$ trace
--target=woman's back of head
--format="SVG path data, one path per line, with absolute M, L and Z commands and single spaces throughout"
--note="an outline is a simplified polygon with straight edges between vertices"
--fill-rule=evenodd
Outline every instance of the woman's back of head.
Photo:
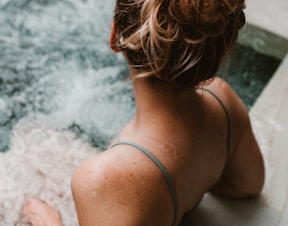
M 125 54 L 129 62 L 130 66 L 135 67 L 138 73 L 129 79 L 152 78 L 164 82 L 173 82 L 179 85 L 188 84 L 196 85 L 200 82 L 214 77 L 221 64 L 237 39 L 239 29 L 244 25 L 245 21 L 243 10 L 245 6 L 244 0 L 117 0 L 114 19 L 117 35 L 117 43 L 115 43 Z

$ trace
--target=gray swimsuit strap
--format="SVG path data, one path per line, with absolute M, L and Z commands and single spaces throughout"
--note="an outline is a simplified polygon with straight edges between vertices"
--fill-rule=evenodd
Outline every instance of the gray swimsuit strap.
M 174 209 L 174 216 L 172 226 L 174 226 L 176 222 L 176 220 L 178 213 L 178 204 L 176 192 L 171 178 L 169 174 L 161 162 L 149 151 L 143 147 L 135 143 L 126 141 L 121 141 L 123 142 L 118 142 L 112 145 L 111 148 L 117 145 L 129 145 L 134 147 L 142 152 L 148 157 L 156 164 L 163 174 L 169 188 L 173 203 Z
M 202 87 L 198 89 L 200 89 L 205 91 L 212 95 L 218 102 L 220 104 L 224 111 L 226 117 L 227 125 L 226 142 L 227 152 L 226 163 L 228 162 L 230 155 L 230 148 L 231 132 L 231 128 L 230 117 L 228 111 L 225 106 L 221 99 L 213 92 L 210 90 L 203 87 Z

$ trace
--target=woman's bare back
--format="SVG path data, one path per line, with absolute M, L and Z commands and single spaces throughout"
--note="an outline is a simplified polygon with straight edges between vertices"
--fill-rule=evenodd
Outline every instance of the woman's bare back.
M 153 112 L 154 119 L 140 118 L 148 115 L 149 109 L 140 116 L 136 117 L 122 132 L 114 142 L 121 141 L 128 141 L 136 143 L 146 148 L 162 163 L 171 177 L 176 191 L 179 210 L 176 223 L 180 223 L 183 216 L 194 208 L 201 199 L 203 195 L 213 187 L 214 191 L 225 195 L 239 197 L 257 194 L 261 189 L 263 181 L 263 162 L 256 142 L 252 133 L 247 112 L 243 104 L 237 96 L 223 80 L 215 79 L 207 88 L 216 94 L 221 100 L 229 113 L 229 123 L 223 108 L 217 99 L 208 92 L 199 89 L 191 104 L 191 109 L 187 108 L 190 103 L 184 108 L 174 112 L 181 112 L 181 117 L 171 117 L 174 115 L 159 111 Z M 106 197 L 114 196 L 122 197 L 119 203 L 126 202 L 126 209 L 120 208 L 121 216 L 127 214 L 126 225 L 134 225 L 137 220 L 145 225 L 168 225 L 172 223 L 174 209 L 170 191 L 164 176 L 155 164 L 136 148 L 128 145 L 116 145 L 101 156 L 101 164 L 98 157 L 84 164 L 84 168 L 96 167 L 104 175 L 109 174 L 109 194 L 102 194 Z M 241 155 L 246 156 L 249 152 L 249 158 L 259 166 L 254 174 L 258 174 L 259 182 L 240 184 L 250 179 L 251 172 L 254 168 L 242 162 Z M 242 143 L 247 148 L 245 142 L 242 138 L 244 133 L 249 135 L 249 143 L 250 147 L 246 150 L 238 150 Z M 81 201 L 76 188 L 74 193 L 76 198 L 76 205 L 81 206 Z M 85 174 L 80 167 L 80 173 L 76 173 L 74 179 L 76 181 Z M 79 206 L 80 223 L 82 214 L 84 219 L 89 219 L 93 216 L 86 217 Z M 241 179 L 235 178 L 234 171 L 240 171 Z M 113 188 L 124 186 L 123 191 L 115 191 Z M 134 222 L 131 218 L 133 211 L 137 217 Z M 76 182 L 73 187 L 83 186 L 82 185 Z M 113 199 L 112 203 L 117 207 L 117 202 Z M 110 184 L 110 180 L 114 180 L 116 184 Z M 227 128 L 230 124 L 229 137 Z M 229 142 L 229 149 L 227 149 L 227 142 Z M 241 158 L 235 158 L 235 154 Z M 225 183 L 222 181 L 225 175 Z M 96 184 L 99 178 L 95 178 Z M 143 211 L 142 205 L 147 211 Z M 118 169 L 115 171 L 110 167 Z M 102 181 L 102 175 L 100 182 L 108 182 Z M 101 214 L 97 208 L 97 213 Z M 161 110 L 166 109 L 162 106 Z M 107 221 L 106 217 L 103 222 Z M 95 200 L 95 204 L 99 201 Z

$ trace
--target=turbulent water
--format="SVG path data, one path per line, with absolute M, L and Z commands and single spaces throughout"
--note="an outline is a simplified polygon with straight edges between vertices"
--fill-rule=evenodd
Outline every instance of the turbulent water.
M 0 5 L 0 133 L 1 141 L 0 150 L 7 150 L 9 142 L 9 135 L 15 124 L 23 117 L 30 117 L 30 122 L 42 115 L 47 115 L 45 124 L 59 130 L 69 129 L 101 148 L 105 147 L 108 142 L 132 116 L 134 109 L 131 86 L 122 82 L 123 75 L 127 74 L 127 69 L 122 59 L 111 52 L 108 46 L 109 31 L 113 10 L 114 0 L 97 1 L 91 0 L 1 0 Z
M 115 0 L 0 0 L 0 138 L 0 151 L 9 151 L 9 138 L 14 126 L 21 120 L 27 120 L 26 126 L 37 126 L 37 124 L 58 130 L 70 130 L 101 149 L 105 148 L 109 141 L 132 116 L 134 111 L 134 102 L 131 85 L 121 82 L 128 71 L 122 57 L 111 52 L 108 45 L 109 29 Z M 248 107 L 252 105 L 256 97 L 270 77 L 279 62 L 273 59 L 267 63 L 266 58 L 242 46 L 233 59 L 228 71 L 228 80 L 241 95 Z M 259 73 L 259 67 L 262 68 L 263 73 Z M 262 66 L 256 66 L 256 61 Z M 267 69 L 268 64 L 273 65 Z M 256 79 L 250 78 L 256 75 Z M 236 57 L 240 55 L 241 60 Z
M 261 54 L 257 52 L 252 48 L 248 46 L 236 45 L 231 55 L 231 58 L 228 67 L 227 72 L 220 72 L 220 75 L 225 77 L 226 79 L 241 98 L 249 110 L 253 105 L 257 98 L 261 93 L 263 89 L 270 79 L 276 70 L 282 60 L 273 57 Z

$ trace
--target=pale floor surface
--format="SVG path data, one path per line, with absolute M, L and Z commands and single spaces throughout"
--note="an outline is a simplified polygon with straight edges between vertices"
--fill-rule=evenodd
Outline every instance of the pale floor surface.
M 251 119 L 253 128 L 264 156 L 266 167 L 266 180 L 262 195 L 258 200 L 234 201 L 223 199 L 209 195 L 206 195 L 199 207 L 193 214 L 185 225 L 202 226 L 288 226 L 288 127 L 288 102 L 287 98 L 288 90 L 288 53 L 277 71 L 256 102 L 250 112 Z M 248 9 L 246 13 L 248 23 L 255 25 L 273 32 L 285 38 L 288 38 L 288 0 L 252 0 L 247 2 Z
M 288 1 L 286 0 L 246 0 L 247 7 L 246 12 L 247 21 L 251 24 L 256 25 L 262 28 L 272 32 L 280 36 L 288 38 Z
M 288 154 L 287 150 L 288 140 L 288 113 L 287 115 L 288 107 L 287 95 L 288 87 L 288 54 L 266 88 L 250 113 L 253 127 L 259 142 L 265 159 L 266 167 L 266 182 L 264 188 L 262 202 L 266 205 L 280 213 L 282 216 L 281 225 L 288 225 Z

